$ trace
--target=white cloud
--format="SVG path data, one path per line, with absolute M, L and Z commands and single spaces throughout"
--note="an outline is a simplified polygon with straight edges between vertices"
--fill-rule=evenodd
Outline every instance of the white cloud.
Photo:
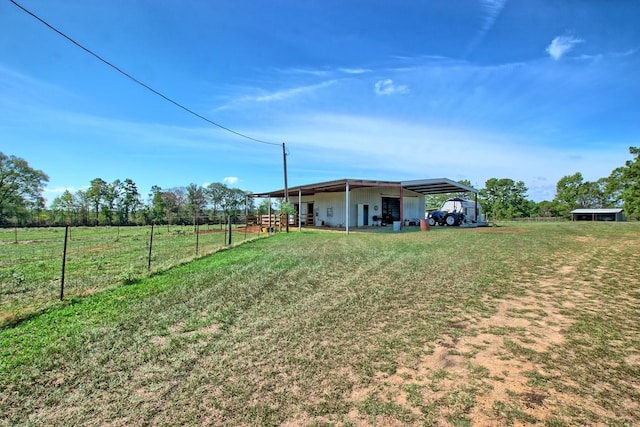
M 408 87 L 404 85 L 398 85 L 394 84 L 393 80 L 389 79 L 384 79 L 386 80 L 381 80 L 375 83 L 375 91 L 377 95 L 383 95 L 402 94 L 408 92 Z
M 482 0 L 481 4 L 484 15 L 483 19 L 482 26 L 476 36 L 470 42 L 466 50 L 465 56 L 471 53 L 483 40 L 487 34 L 493 27 L 496 21 L 507 3 L 507 0 Z
M 631 56 L 637 54 L 640 50 L 636 48 L 637 49 L 631 49 L 624 51 L 616 51 L 608 53 L 584 54 L 578 56 L 577 59 L 586 60 L 600 60 L 610 58 L 623 58 Z
M 46 82 L 4 67 L 0 64 L 0 88 L 2 88 L 2 97 L 0 97 L 0 110 L 6 108 L 7 112 L 11 112 L 15 113 L 15 109 L 22 109 L 36 106 L 49 104 L 60 99 L 65 99 L 65 102 L 70 102 L 77 99 L 76 95 L 63 87 L 54 85 Z
M 227 177 L 223 178 L 223 183 L 229 185 L 235 185 L 239 182 L 239 178 L 234 176 L 229 176 L 231 177 Z
M 356 75 L 369 73 L 373 70 L 365 68 L 359 68 L 341 67 L 333 69 L 333 68 L 326 67 L 322 69 L 308 69 L 296 68 L 280 70 L 282 73 L 289 74 L 293 74 L 310 75 L 320 77 L 324 77 L 334 75 L 337 73 L 342 73 Z
M 576 170 L 591 171 L 596 177 L 605 175 L 617 165 L 621 164 L 620 155 L 601 150 L 591 151 L 581 150 L 582 158 L 571 158 L 578 149 L 559 146 L 546 147 L 535 137 L 502 131 L 493 131 L 471 126 L 446 126 L 430 123 L 419 124 L 409 121 L 370 116 L 339 115 L 318 113 L 290 117 L 292 126 L 278 129 L 279 134 L 292 141 L 304 141 L 304 145 L 293 143 L 289 174 L 290 182 L 297 184 L 335 179 L 346 176 L 376 179 L 412 179 L 442 177 L 457 179 L 470 179 L 476 188 L 482 188 L 486 180 L 493 177 L 508 177 L 517 181 L 522 180 L 530 189 L 529 195 L 536 201 L 553 199 L 556 181 Z
M 503 9 L 505 5 L 507 0 L 483 0 L 482 5 L 486 13 L 484 24 L 482 29 L 483 35 L 490 30 L 494 23 Z
M 304 94 L 313 92 L 327 87 L 332 85 L 337 82 L 334 80 L 329 80 L 318 84 L 305 86 L 296 87 L 264 94 L 251 96 L 246 96 L 239 99 L 235 102 L 266 102 L 279 101 L 295 97 Z
M 326 69 L 309 69 L 295 68 L 290 69 L 281 69 L 280 72 L 287 74 L 297 74 L 317 76 L 320 77 L 329 75 L 330 71 Z
M 362 68 L 354 68 L 356 69 L 350 68 L 341 68 L 338 70 L 347 74 L 352 74 L 356 75 L 359 74 L 363 74 L 371 72 L 371 70 Z
M 558 36 L 553 39 L 550 45 L 546 48 L 546 52 L 555 60 L 559 60 L 563 56 L 576 45 L 583 42 L 583 40 L 568 35 L 566 36 Z

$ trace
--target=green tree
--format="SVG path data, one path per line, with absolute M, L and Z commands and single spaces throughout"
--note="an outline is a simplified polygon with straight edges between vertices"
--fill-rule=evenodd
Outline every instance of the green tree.
M 89 221 L 91 204 L 86 191 L 82 190 L 78 190 L 75 194 L 75 198 L 77 207 L 78 207 L 78 211 L 79 223 L 83 225 L 88 225 Z
M 184 214 L 186 203 L 186 193 L 184 189 L 179 187 L 166 190 L 161 192 L 161 196 L 166 207 L 167 224 L 170 225 L 172 222 L 172 218 L 176 218 L 173 223 L 185 222 Z
M 228 188 L 225 184 L 221 183 L 210 183 L 207 187 L 205 192 L 212 209 L 212 219 L 216 217 L 218 210 L 222 209 L 222 206 L 225 195 L 228 190 Z
M 531 208 L 531 216 L 538 217 L 557 217 L 561 216 L 558 210 L 558 204 L 554 201 L 549 201 L 545 200 L 534 204 Z
M 221 204 L 221 208 L 227 217 L 235 215 L 238 211 L 243 210 L 245 205 L 246 199 L 246 192 L 240 189 L 234 188 L 229 188 L 225 186 L 225 190 L 223 196 Z
M 289 232 L 289 227 L 292 216 L 295 216 L 297 213 L 296 209 L 293 203 L 289 201 L 285 201 L 284 199 L 279 199 L 279 210 L 281 221 L 284 221 L 286 225 L 286 231 Z M 283 216 L 285 216 L 284 218 L 283 220 Z
M 73 194 L 69 190 L 65 190 L 62 194 L 54 199 L 51 205 L 51 209 L 59 220 L 63 223 L 66 224 L 72 223 L 77 224 L 77 217 L 79 209 L 76 204 L 76 200 Z
M 274 213 L 275 211 L 273 204 L 272 202 L 271 204 L 269 199 L 263 199 L 257 209 L 258 213 L 258 214 L 262 214 L 265 215 L 269 213 Z
M 45 184 L 49 181 L 49 177 L 43 172 L 35 169 L 29 166 L 28 162 L 21 158 L 12 155 L 8 156 L 0 151 L 0 223 L 7 222 L 10 217 L 18 216 L 31 209 L 44 207 L 44 199 L 42 195 Z
M 120 195 L 117 201 L 117 207 L 121 224 L 128 224 L 131 218 L 135 213 L 135 212 L 142 204 L 137 186 L 131 179 L 127 178 L 122 184 Z
M 150 220 L 160 223 L 167 217 L 167 206 L 163 197 L 163 192 L 160 186 L 155 185 L 152 186 L 149 194 L 150 202 Z
M 601 178 L 593 182 L 583 180 L 583 176 L 579 171 L 574 174 L 562 177 L 558 182 L 556 186 L 556 195 L 554 200 L 557 204 L 560 215 L 569 218 L 571 210 L 583 208 L 601 208 L 614 207 L 618 196 L 616 190 L 617 183 L 615 177 L 605 178 Z
M 624 190 L 622 190 L 621 194 L 623 202 L 623 207 L 628 217 L 635 218 L 640 220 L 640 148 L 636 147 L 629 147 L 630 154 L 636 156 L 631 160 L 626 161 L 625 166 L 621 173 L 621 180 L 624 185 Z
M 98 225 L 99 221 L 99 213 L 101 204 L 104 196 L 106 192 L 106 188 L 107 184 L 103 179 L 99 178 L 95 178 L 90 182 L 90 186 L 86 193 L 87 198 L 91 205 L 94 211 L 94 217 L 95 225 Z
M 190 183 L 186 188 L 187 205 L 186 206 L 188 210 L 191 214 L 194 219 L 194 225 L 196 224 L 200 216 L 202 211 L 206 208 L 207 201 L 204 188 L 193 183 Z
M 605 191 L 612 207 L 621 207 L 623 203 L 623 198 L 622 194 L 625 188 L 622 177 L 625 167 L 618 167 L 612 171 L 610 175 L 607 180 Z
M 585 207 L 598 208 L 609 208 L 613 203 L 607 191 L 608 187 L 608 178 L 601 178 L 594 182 L 586 181 L 581 189 L 579 200 L 579 204 Z
M 103 207 L 102 211 L 106 222 L 109 226 L 113 224 L 113 216 L 116 209 L 115 209 L 117 202 L 121 195 L 123 186 L 122 182 L 118 179 L 110 184 L 106 184 L 104 187 L 103 200 Z
M 575 174 L 562 177 L 557 183 L 556 188 L 556 194 L 554 200 L 558 205 L 559 212 L 564 218 L 569 218 L 571 211 L 580 207 L 579 202 L 580 195 L 583 182 L 583 177 L 580 172 L 576 172 Z
M 526 193 L 528 190 L 523 181 L 514 182 L 511 178 L 491 178 L 485 182 L 485 188 L 481 189 L 479 193 L 480 199 L 487 218 L 500 219 L 507 219 L 525 217 L 530 215 L 530 205 L 526 198 Z

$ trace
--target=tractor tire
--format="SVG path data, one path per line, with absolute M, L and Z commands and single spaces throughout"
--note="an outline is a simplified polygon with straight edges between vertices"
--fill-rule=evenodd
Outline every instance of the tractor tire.
M 457 219 L 457 217 L 453 215 L 447 215 L 445 218 L 445 223 L 449 226 L 454 226 L 459 225 Z
M 436 224 L 436 222 L 434 218 L 430 217 L 429 219 L 428 217 L 428 222 L 429 226 L 435 226 Z

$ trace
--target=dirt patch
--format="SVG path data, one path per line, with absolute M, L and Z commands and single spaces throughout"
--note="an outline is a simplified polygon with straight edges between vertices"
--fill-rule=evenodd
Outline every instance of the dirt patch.
M 574 266 L 564 266 L 559 269 L 559 273 L 563 275 L 566 275 L 574 273 L 576 271 L 576 267 Z
M 631 354 L 633 355 L 629 355 L 625 360 L 626 363 L 631 366 L 635 366 L 640 367 L 640 354 Z
M 466 324 L 465 330 L 471 334 L 458 338 L 446 335 L 442 336 L 431 353 L 422 357 L 415 369 L 402 367 L 392 375 L 379 374 L 371 387 L 355 389 L 350 397 L 357 402 L 377 392 L 380 396 L 393 395 L 392 401 L 412 412 L 420 411 L 420 406 L 435 403 L 440 408 L 435 418 L 438 425 L 449 425 L 451 419 L 464 417 L 472 420 L 474 425 L 494 425 L 500 418 L 496 411 L 496 402 L 511 402 L 517 400 L 522 412 L 538 420 L 549 418 L 551 412 L 546 402 L 548 394 L 529 385 L 529 373 L 537 372 L 541 375 L 547 375 L 535 361 L 514 354 L 504 342 L 512 343 L 524 353 L 531 352 L 532 356 L 548 349 L 550 345 L 562 342 L 563 336 L 560 330 L 568 326 L 566 318 L 553 311 L 553 307 L 536 305 L 550 314 L 542 321 L 534 317 L 522 317 L 536 301 L 532 296 L 500 302 L 495 315 Z M 407 390 L 421 390 L 417 404 L 416 396 L 409 398 Z M 469 401 L 464 404 L 464 399 L 466 394 Z M 555 333 L 546 333 L 553 328 Z
M 358 403 L 372 396 L 398 406 L 413 414 L 421 414 L 418 422 L 404 425 L 422 425 L 427 414 L 428 422 L 437 425 L 455 425 L 469 422 L 473 425 L 539 425 L 560 420 L 569 421 L 563 408 L 576 407 L 604 418 L 615 418 L 615 414 L 588 398 L 569 392 L 575 385 L 570 378 L 559 378 L 560 373 L 548 371 L 545 360 L 559 356 L 553 350 L 565 343 L 567 331 L 574 321 L 565 314 L 573 308 L 591 304 L 591 295 L 587 290 L 580 292 L 575 291 L 577 265 L 580 260 L 575 260 L 576 264 L 559 266 L 554 271 L 527 275 L 530 292 L 496 302 L 495 313 L 491 317 L 464 319 L 450 322 L 451 332 L 443 335 L 429 348 L 424 349 L 425 354 L 416 365 L 399 360 L 397 372 L 390 374 L 378 373 L 370 386 L 353 389 L 351 400 Z M 367 425 L 358 411 L 352 411 L 349 415 L 350 421 L 357 425 Z M 640 363 L 640 355 L 634 354 L 627 357 L 626 364 L 637 367 Z M 561 392 L 548 384 L 552 378 L 566 385 Z M 381 419 L 377 417 L 375 424 L 380 425 Z
M 166 346 L 168 342 L 168 338 L 167 337 L 159 336 L 154 336 L 150 338 L 150 342 L 156 346 L 159 347 L 164 347 Z

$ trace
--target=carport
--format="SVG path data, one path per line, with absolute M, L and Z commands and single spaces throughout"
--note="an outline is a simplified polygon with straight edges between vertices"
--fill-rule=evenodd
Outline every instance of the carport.
M 440 194 L 464 192 L 473 193 L 475 206 L 474 212 L 475 212 L 474 222 L 478 222 L 478 191 L 474 188 L 446 178 L 438 178 L 436 179 L 430 179 L 407 181 L 402 182 L 402 185 L 405 189 L 426 195 L 435 194 Z
M 623 209 L 619 208 L 614 208 L 610 209 L 604 208 L 600 208 L 598 209 L 576 209 L 571 212 L 571 220 L 574 221 L 615 221 L 613 222 L 626 221 L 623 213 Z

